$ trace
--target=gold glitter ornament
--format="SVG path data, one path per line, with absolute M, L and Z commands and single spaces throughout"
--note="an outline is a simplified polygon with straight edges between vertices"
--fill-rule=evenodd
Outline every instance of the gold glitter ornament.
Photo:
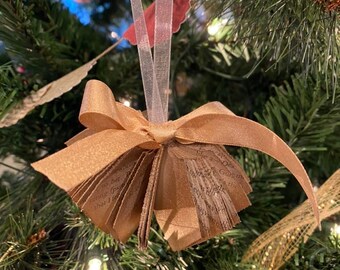
M 305 202 L 294 210 L 288 215 L 258 237 L 251 245 L 243 257 L 243 262 L 248 263 L 257 263 L 258 266 L 267 269 L 277 270 L 287 262 L 297 251 L 300 244 L 308 241 L 309 237 L 319 225 L 315 221 L 312 210 L 307 199 Z M 320 218 L 323 220 L 339 212 L 340 212 L 340 168 L 323 184 L 316 194 L 320 207 Z

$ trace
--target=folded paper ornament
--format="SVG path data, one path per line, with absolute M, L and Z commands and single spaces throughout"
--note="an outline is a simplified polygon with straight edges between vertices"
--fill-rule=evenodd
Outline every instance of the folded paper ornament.
M 235 115 L 219 102 L 211 102 L 174 121 L 168 121 L 168 99 L 171 38 L 172 32 L 177 30 L 184 18 L 189 6 L 189 0 L 156 0 L 154 6 L 143 12 L 141 0 L 131 0 L 134 22 L 134 26 L 127 33 L 126 38 L 137 43 L 148 116 L 148 121 L 140 112 L 116 102 L 110 88 L 100 81 L 92 80 L 87 83 L 81 108 L 79 120 L 87 129 L 67 142 L 68 147 L 53 155 L 31 165 L 69 194 L 73 200 L 97 226 L 118 240 L 124 242 L 137 230 L 140 248 L 146 248 L 153 213 L 172 250 L 177 251 L 199 243 L 232 228 L 240 221 L 238 212 L 250 205 L 247 195 L 251 190 L 248 177 L 234 159 L 228 154 L 223 145 L 240 146 L 261 151 L 275 158 L 290 170 L 301 184 L 312 204 L 317 221 L 319 220 L 317 204 L 310 181 L 301 163 L 291 149 L 274 133 L 260 124 Z M 153 55 L 150 49 L 154 46 Z
M 282 163 L 295 175 L 307 194 L 313 206 L 317 218 L 318 210 L 312 187 L 304 168 L 290 148 L 274 133 L 260 124 L 234 114 L 220 103 L 214 102 L 202 106 L 191 113 L 176 120 L 158 124 L 152 123 L 145 119 L 142 113 L 115 101 L 111 91 L 103 82 L 92 80 L 87 83 L 79 118 L 81 123 L 88 128 L 67 142 L 68 147 L 32 165 L 38 171 L 46 175 L 53 182 L 68 193 L 95 225 L 124 243 L 138 227 L 139 246 L 146 247 L 153 212 L 172 250 L 180 250 L 203 241 L 232 228 L 240 221 L 237 213 L 251 204 L 246 196 L 251 190 L 248 178 L 236 161 L 230 156 L 222 145 L 242 146 L 258 150 L 270 155 Z

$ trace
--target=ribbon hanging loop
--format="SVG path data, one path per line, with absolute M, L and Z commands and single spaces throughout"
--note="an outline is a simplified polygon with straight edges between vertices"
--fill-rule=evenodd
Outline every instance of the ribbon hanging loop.
M 155 17 L 154 44 L 150 43 L 150 39 L 148 33 L 141 0 L 131 0 L 132 11 L 135 27 L 136 38 L 140 62 L 141 71 L 147 110 L 149 121 L 156 123 L 162 123 L 167 121 L 168 117 L 168 101 L 169 85 L 170 63 L 171 42 L 172 30 L 173 4 L 173 0 L 155 0 Z M 151 47 L 154 45 L 154 56 L 152 56 Z

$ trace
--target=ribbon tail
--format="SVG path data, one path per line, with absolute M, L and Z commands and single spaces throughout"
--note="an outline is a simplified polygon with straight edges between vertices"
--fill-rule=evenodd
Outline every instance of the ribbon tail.
M 305 192 L 312 205 L 317 222 L 320 223 L 319 212 L 316 197 L 313 191 L 312 185 L 308 176 L 303 166 L 295 154 L 286 143 L 273 132 L 267 128 L 255 122 L 242 117 L 220 114 L 206 114 L 195 118 L 183 124 L 176 132 L 175 137 L 181 141 L 198 142 L 202 143 L 226 145 L 245 147 L 263 152 L 274 158 L 285 166 L 296 178 Z

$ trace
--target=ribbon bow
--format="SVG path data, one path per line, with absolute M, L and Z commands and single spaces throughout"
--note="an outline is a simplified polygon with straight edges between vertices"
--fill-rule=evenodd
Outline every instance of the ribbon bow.
M 250 120 L 235 115 L 219 102 L 211 102 L 176 120 L 158 124 L 150 123 L 140 112 L 116 102 L 109 87 L 100 81 L 92 80 L 87 83 L 79 116 L 80 122 L 88 128 L 66 143 L 68 147 L 32 165 L 38 171 L 44 174 L 55 184 L 69 193 L 72 198 L 93 222 L 100 228 L 122 242 L 126 241 L 137 228 L 140 247 L 146 247 L 153 212 L 172 250 L 180 250 L 203 241 L 232 228 L 240 221 L 237 213 L 250 205 L 247 195 L 251 190 L 248 178 L 236 161 L 226 151 L 222 145 L 241 146 L 261 151 L 271 156 L 283 164 L 297 179 L 306 193 L 313 207 L 317 222 L 319 222 L 319 214 L 311 183 L 301 163 L 291 149 L 275 134 L 264 126 Z

